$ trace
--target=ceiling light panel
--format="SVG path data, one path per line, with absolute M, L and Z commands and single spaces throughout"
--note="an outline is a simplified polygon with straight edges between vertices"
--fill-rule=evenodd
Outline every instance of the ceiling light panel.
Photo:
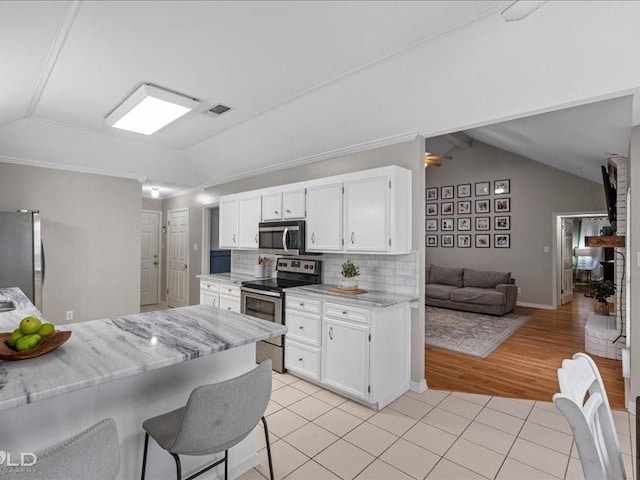
M 106 118 L 106 123 L 112 127 L 146 135 L 150 135 L 199 106 L 199 102 L 191 98 L 150 85 L 144 83 Z

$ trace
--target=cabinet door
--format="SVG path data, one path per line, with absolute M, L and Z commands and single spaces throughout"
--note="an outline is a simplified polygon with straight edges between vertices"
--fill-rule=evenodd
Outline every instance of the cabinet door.
M 283 218 L 286 219 L 305 218 L 305 213 L 306 188 L 298 190 L 283 192 L 283 203 L 282 207 L 283 213 Z
M 240 199 L 239 204 L 239 247 L 246 249 L 258 249 L 258 228 L 261 217 L 261 196 Z
M 230 297 L 220 295 L 219 300 L 219 306 L 221 309 L 235 312 L 240 313 L 241 308 L 240 305 L 240 298 Z
M 200 299 L 200 304 L 203 305 L 210 305 L 216 307 L 220 306 L 219 305 L 219 296 L 220 295 L 211 293 L 201 290 Z
M 238 248 L 238 214 L 239 204 L 238 200 L 224 200 L 220 202 L 219 215 L 219 243 L 221 248 Z
M 333 184 L 307 188 L 306 250 L 311 251 L 329 251 L 342 250 L 342 183 Z
M 265 221 L 278 220 L 282 219 L 282 194 L 279 192 L 262 196 L 262 220 Z
M 352 181 L 344 184 L 345 192 L 344 196 L 345 206 L 345 250 L 352 251 L 387 251 L 390 247 L 390 220 L 389 216 L 390 198 L 389 177 L 383 175 L 382 177 L 370 178 Z
M 325 318 L 323 322 L 322 359 L 322 381 L 326 384 L 363 399 L 369 399 L 369 326 Z

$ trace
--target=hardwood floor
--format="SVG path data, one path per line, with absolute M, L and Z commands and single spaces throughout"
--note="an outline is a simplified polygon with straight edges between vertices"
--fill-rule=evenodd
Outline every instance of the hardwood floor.
M 530 315 L 534 317 L 484 359 L 431 346 L 425 346 L 425 367 L 428 388 L 549 401 L 558 390 L 557 371 L 563 359 L 571 357 L 576 352 L 584 351 L 584 326 L 592 306 L 592 300 L 579 293 L 574 293 L 574 301 L 556 310 L 543 310 L 518 307 L 516 313 Z M 616 360 L 593 357 L 602 375 L 612 409 L 624 409 L 624 385 L 621 362 Z

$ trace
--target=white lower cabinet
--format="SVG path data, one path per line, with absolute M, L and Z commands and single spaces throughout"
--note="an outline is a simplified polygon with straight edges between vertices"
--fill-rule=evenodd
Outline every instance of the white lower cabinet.
M 219 284 L 208 280 L 202 279 L 200 283 L 200 305 L 209 305 L 217 307 L 219 306 Z
M 331 301 L 287 295 L 285 319 L 288 329 L 285 341 L 285 366 L 290 373 L 300 376 L 377 409 L 381 409 L 408 390 L 410 377 L 410 310 L 407 302 L 384 308 L 364 308 L 336 302 L 332 297 Z
M 224 283 L 216 283 L 203 279 L 201 280 L 200 295 L 200 305 L 209 305 L 240 313 L 240 290 L 237 285 Z

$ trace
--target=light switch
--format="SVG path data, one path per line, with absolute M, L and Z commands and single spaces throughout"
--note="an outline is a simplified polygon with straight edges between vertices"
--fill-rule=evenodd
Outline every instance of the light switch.
M 199 244 L 195 243 L 193 245 L 193 251 L 198 251 L 198 245 Z
M 640 252 L 637 252 L 637 266 L 640 267 Z
M 550 250 L 549 246 L 544 246 L 543 250 L 545 254 L 546 253 L 549 253 L 550 251 Z

